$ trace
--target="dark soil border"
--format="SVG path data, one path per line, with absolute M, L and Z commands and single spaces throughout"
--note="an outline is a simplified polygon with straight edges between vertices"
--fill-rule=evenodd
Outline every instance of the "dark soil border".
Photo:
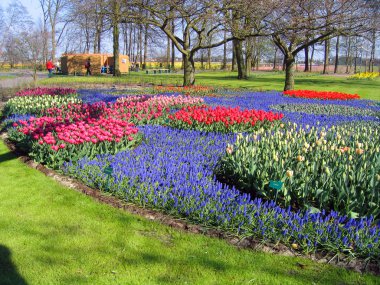
M 235 235 L 217 229 L 209 228 L 200 225 L 192 224 L 187 221 L 150 209 L 141 207 L 134 204 L 128 203 L 118 198 L 106 194 L 96 189 L 91 188 L 76 179 L 65 176 L 40 164 L 35 162 L 26 154 L 20 151 L 8 138 L 6 132 L 1 132 L 0 136 L 10 151 L 17 156 L 18 159 L 30 167 L 35 169 L 45 174 L 46 176 L 51 177 L 62 185 L 91 197 L 97 201 L 128 212 L 148 219 L 157 221 L 163 224 L 185 232 L 200 234 L 210 237 L 222 239 L 226 241 L 230 244 L 240 249 L 246 249 L 289 256 L 305 257 L 319 263 L 329 264 L 357 272 L 362 273 L 369 273 L 380 276 L 380 267 L 375 261 L 369 262 L 359 259 L 351 259 L 344 255 L 333 255 L 330 253 L 321 253 L 306 255 L 289 248 L 282 244 L 276 244 L 260 241 L 251 237 L 240 238 Z M 304 267 L 303 263 L 298 266 Z

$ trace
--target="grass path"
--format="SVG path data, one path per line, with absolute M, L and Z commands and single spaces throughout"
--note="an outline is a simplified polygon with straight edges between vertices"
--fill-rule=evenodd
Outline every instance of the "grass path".
M 380 279 L 369 275 L 363 275 L 326 265 L 315 263 L 306 259 L 239 250 L 223 241 L 199 235 L 185 233 L 94 201 L 89 197 L 64 187 L 45 175 L 25 165 L 9 152 L 4 143 L 0 141 L 0 285 L 89 284 L 275 284 L 375 284 Z
M 347 80 L 346 76 L 323 75 L 312 73 L 305 74 L 301 72 L 296 74 L 295 79 L 295 89 L 302 89 L 322 91 L 334 91 L 354 94 L 358 94 L 364 99 L 380 100 L 380 78 L 372 80 Z M 256 72 L 252 73 L 248 80 L 237 80 L 237 72 L 222 72 L 201 72 L 196 74 L 196 84 L 201 85 L 222 87 L 229 88 L 242 88 L 252 90 L 271 90 L 282 91 L 284 86 L 284 80 L 285 76 L 283 73 L 265 72 Z M 90 77 L 80 76 L 56 76 L 52 78 L 40 80 L 37 84 L 46 85 L 63 85 L 65 86 L 75 84 L 117 84 L 136 83 L 143 84 L 152 83 L 157 85 L 164 84 L 182 85 L 183 75 L 179 73 L 175 74 L 151 74 L 147 75 L 142 72 L 138 73 L 132 72 L 130 74 L 117 78 L 110 76 L 94 76 Z

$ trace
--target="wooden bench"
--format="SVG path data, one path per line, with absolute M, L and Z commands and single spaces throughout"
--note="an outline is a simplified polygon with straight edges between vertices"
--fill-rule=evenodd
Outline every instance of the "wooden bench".
M 146 74 L 152 73 L 153 74 L 159 74 L 166 73 L 170 73 L 170 69 L 148 69 L 147 71 L 146 69 Z

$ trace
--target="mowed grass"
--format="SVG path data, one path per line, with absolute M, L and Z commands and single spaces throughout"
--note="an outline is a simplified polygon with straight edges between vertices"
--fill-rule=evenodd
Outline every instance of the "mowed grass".
M 380 79 L 370 80 L 348 80 L 346 76 L 322 75 L 315 73 L 306 73 L 298 72 L 295 78 L 295 89 L 302 89 L 322 91 L 334 91 L 354 94 L 358 94 L 364 99 L 380 100 Z M 283 90 L 285 74 L 281 72 L 253 72 L 248 80 L 237 80 L 237 72 L 201 72 L 196 74 L 196 84 L 201 85 L 229 88 L 242 88 L 250 90 L 266 91 L 267 90 L 275 90 L 279 91 Z M 52 78 L 40 80 L 37 84 L 46 85 L 90 84 L 124 84 L 128 83 L 165 85 L 170 84 L 181 86 L 183 76 L 181 73 L 171 74 L 148 74 L 132 72 L 117 79 L 111 76 L 94 76 L 90 77 L 78 76 L 56 76 Z
M 0 75 L 0 80 L 3 80 L 15 78 L 17 76 L 11 75 Z
M 25 165 L 9 152 L 4 143 L 0 140 L 0 284 L 4 285 L 31 284 L 175 284 L 375 284 L 379 282 L 378 278 L 368 274 L 363 275 L 324 264 L 320 264 L 303 258 L 289 257 L 246 250 L 239 250 L 224 241 L 199 235 L 186 233 L 99 203 L 89 197 L 62 186 L 43 174 Z

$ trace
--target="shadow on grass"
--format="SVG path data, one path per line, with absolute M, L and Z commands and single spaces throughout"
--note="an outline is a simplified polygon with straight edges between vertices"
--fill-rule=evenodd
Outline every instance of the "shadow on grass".
M 3 285 L 26 285 L 28 284 L 24 279 L 19 273 L 16 267 L 13 263 L 11 259 L 11 252 L 8 248 L 3 245 L 0 245 L 0 284 Z
M 10 152 L 8 152 L 0 154 L 0 163 L 15 159 L 16 157 L 15 155 Z

